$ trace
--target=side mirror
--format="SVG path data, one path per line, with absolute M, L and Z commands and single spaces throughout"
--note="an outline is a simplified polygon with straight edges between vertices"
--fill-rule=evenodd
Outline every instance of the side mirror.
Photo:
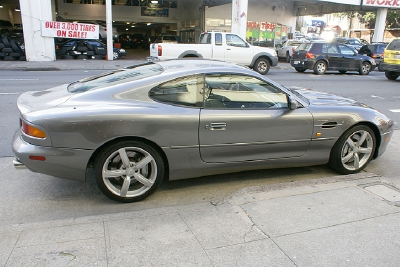
M 294 110 L 298 108 L 298 102 L 293 98 L 289 96 L 289 108 L 290 110 Z

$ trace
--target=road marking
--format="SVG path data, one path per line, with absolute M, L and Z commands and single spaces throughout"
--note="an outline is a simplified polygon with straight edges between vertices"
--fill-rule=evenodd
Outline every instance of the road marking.
M 40 79 L 0 79 L 2 81 L 27 81 L 38 80 Z
M 374 98 L 385 99 L 383 98 L 378 96 L 372 95 L 370 96 L 373 98 Z
M 392 109 L 394 110 L 389 110 L 389 111 L 397 113 L 400 113 L 400 109 Z

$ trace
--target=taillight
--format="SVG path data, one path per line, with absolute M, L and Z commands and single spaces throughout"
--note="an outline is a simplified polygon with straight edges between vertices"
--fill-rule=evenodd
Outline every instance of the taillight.
M 310 52 L 306 52 L 305 57 L 310 59 L 314 59 L 316 57 Z
M 42 139 L 46 138 L 46 134 L 41 130 L 27 123 L 22 120 L 20 120 L 20 125 L 21 123 L 22 130 L 26 135 L 37 138 L 42 138 Z
M 162 56 L 162 48 L 159 44 L 158 49 L 158 56 Z
M 384 51 L 381 56 L 382 60 L 384 57 Z
M 378 55 L 377 54 L 373 54 L 372 53 L 371 58 L 378 58 Z

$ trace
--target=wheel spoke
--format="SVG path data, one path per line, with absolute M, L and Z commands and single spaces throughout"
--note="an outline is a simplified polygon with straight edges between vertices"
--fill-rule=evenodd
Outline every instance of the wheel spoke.
M 153 157 L 149 155 L 146 156 L 146 157 L 142 159 L 138 162 L 135 164 L 134 169 L 137 170 L 138 170 L 144 167 L 148 164 L 153 160 Z
M 131 178 L 128 176 L 127 175 L 123 181 L 122 188 L 121 186 L 120 196 L 122 197 L 126 197 L 128 190 L 129 190 Z
M 118 150 L 118 152 L 125 167 L 126 168 L 130 167 L 130 161 L 127 155 L 125 148 L 122 148 Z
M 353 152 L 349 152 L 346 156 L 342 158 L 342 162 L 345 164 L 346 163 L 351 159 L 354 157 L 354 153 Z
M 359 142 L 358 140 L 358 145 L 361 146 L 364 142 L 366 138 L 368 135 L 369 134 L 365 131 L 364 131 L 361 136 Z
M 135 173 L 134 175 L 134 179 L 135 179 L 140 183 L 148 187 L 150 187 L 155 183 L 151 181 L 146 178 L 140 174 L 139 173 Z
M 361 148 L 359 149 L 359 153 L 364 154 L 370 154 L 372 152 L 372 148 L 368 147 L 366 148 Z
M 355 153 L 354 156 L 354 167 L 355 169 L 359 169 L 360 168 L 359 163 L 359 157 L 357 153 Z
M 126 174 L 126 170 L 119 169 L 117 170 L 104 170 L 103 173 L 103 178 L 113 178 L 120 177 Z
M 355 145 L 350 136 L 346 141 L 346 142 L 350 147 L 350 148 L 354 149 Z

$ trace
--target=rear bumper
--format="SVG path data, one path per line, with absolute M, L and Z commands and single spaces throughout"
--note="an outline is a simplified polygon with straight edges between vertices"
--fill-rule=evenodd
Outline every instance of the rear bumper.
M 381 61 L 380 66 L 381 70 L 386 71 L 400 72 L 400 65 L 394 64 L 390 64 L 382 62 Z
M 93 153 L 93 150 L 72 149 L 38 146 L 27 143 L 20 137 L 20 131 L 17 131 L 14 137 L 12 147 L 15 157 L 17 157 L 13 160 L 14 168 L 21 169 L 27 168 L 31 171 L 66 179 L 85 181 L 87 165 L 90 158 Z M 47 159 L 43 161 L 30 159 L 30 156 L 41 156 Z
M 313 69 L 315 64 L 315 61 L 305 60 L 291 59 L 290 62 L 291 66 L 295 68 L 309 69 Z

